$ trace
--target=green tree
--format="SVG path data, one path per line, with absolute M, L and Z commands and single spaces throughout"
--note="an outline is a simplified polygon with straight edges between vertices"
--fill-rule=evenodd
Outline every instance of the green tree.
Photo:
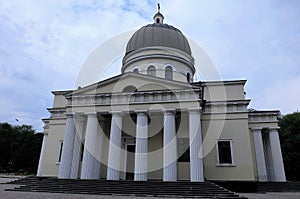
M 37 169 L 39 157 L 43 135 L 41 134 L 36 134 L 30 125 L 13 126 L 7 123 L 0 123 L 0 172 L 15 172 L 24 171 L 28 173 L 35 173 Z
M 300 112 L 294 112 L 294 113 L 283 116 L 279 121 L 280 128 L 279 133 L 281 141 L 281 145 L 284 163 L 286 175 L 287 179 L 293 181 L 299 181 L 300 179 L 300 166 L 299 162 L 300 158 Z
M 12 143 L 11 137 L 15 137 L 13 128 L 10 124 L 6 123 L 0 123 L 0 171 L 6 171 L 9 165 L 9 164 L 11 157 L 11 141 Z

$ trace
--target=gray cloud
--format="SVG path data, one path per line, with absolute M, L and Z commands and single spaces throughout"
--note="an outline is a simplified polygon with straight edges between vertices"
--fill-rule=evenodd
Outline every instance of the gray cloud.
M 152 17 L 156 10 L 157 1 L 109 0 L 96 1 L 92 0 L 66 0 L 62 1 L 54 0 L 37 1 L 31 0 L 25 1 L 12 0 L 0 2 L 0 105 L 0 121 L 14 122 L 15 117 L 21 118 L 20 122 L 34 125 L 37 130 L 41 130 L 40 118 L 49 117 L 46 108 L 52 106 L 52 99 L 51 90 L 73 89 L 81 65 L 93 49 L 106 40 L 119 33 L 135 29 L 152 21 Z M 284 114 L 300 109 L 299 70 L 300 58 L 300 22 L 299 1 L 226 1 L 161 0 L 161 9 L 165 17 L 165 22 L 178 27 L 185 34 L 203 47 L 216 65 L 223 79 L 248 79 L 246 86 L 247 96 L 252 99 L 250 106 L 257 109 L 270 108 L 280 109 Z M 113 73 L 120 70 L 118 64 L 114 64 Z

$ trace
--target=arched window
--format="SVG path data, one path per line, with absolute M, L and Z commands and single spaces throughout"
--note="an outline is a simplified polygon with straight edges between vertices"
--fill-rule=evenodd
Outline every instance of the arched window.
M 156 70 L 154 66 L 149 66 L 147 70 L 147 75 L 152 76 L 156 76 Z
M 137 73 L 138 75 L 139 71 L 138 68 L 135 68 L 133 71 L 133 73 Z
M 160 23 L 160 21 L 158 17 L 156 20 L 156 23 Z
M 132 93 L 137 91 L 137 88 L 136 87 L 132 85 L 129 85 L 125 87 L 122 91 L 123 92 L 131 92 Z
M 190 83 L 191 81 L 191 76 L 189 72 L 188 71 L 186 78 L 187 76 L 187 82 Z
M 173 78 L 173 68 L 171 66 L 167 66 L 165 69 L 165 78 L 169 80 L 172 80 Z

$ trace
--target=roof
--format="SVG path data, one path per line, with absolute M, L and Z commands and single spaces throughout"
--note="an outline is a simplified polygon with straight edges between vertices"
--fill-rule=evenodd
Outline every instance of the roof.
M 152 23 L 154 24 L 149 24 L 143 27 L 136 31 L 130 39 L 127 45 L 126 50 L 126 55 L 129 53 L 141 48 L 148 47 L 158 46 L 167 47 L 173 48 L 181 50 L 190 55 L 191 55 L 191 49 L 187 40 L 180 30 L 170 25 L 163 23 Z

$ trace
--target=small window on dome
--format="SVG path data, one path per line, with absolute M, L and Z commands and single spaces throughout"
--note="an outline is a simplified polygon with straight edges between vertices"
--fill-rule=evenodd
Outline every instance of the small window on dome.
M 191 81 L 191 76 L 189 72 L 188 71 L 186 78 L 187 76 L 187 82 L 190 83 Z
M 165 69 L 165 78 L 169 80 L 172 80 L 173 78 L 173 68 L 171 66 L 167 66 Z
M 156 23 L 160 23 L 160 21 L 158 17 L 156 20 Z
M 133 71 L 133 73 L 137 73 L 138 75 L 139 71 L 136 67 Z
M 149 66 L 147 70 L 147 75 L 152 76 L 156 76 L 156 70 L 154 66 Z

